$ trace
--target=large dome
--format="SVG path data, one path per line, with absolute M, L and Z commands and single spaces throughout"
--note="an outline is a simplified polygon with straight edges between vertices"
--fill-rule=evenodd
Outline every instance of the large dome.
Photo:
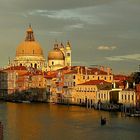
M 16 56 L 42 56 L 43 54 L 42 48 L 40 47 L 39 43 L 35 41 L 32 28 L 31 27 L 30 25 L 26 32 L 26 37 L 24 42 L 23 42 L 17 47 L 16 52 Z
M 54 48 L 53 50 L 49 52 L 48 56 L 48 60 L 64 60 L 65 58 L 63 53 L 60 49 Z
M 22 42 L 17 48 L 16 51 L 16 56 L 42 56 L 43 54 L 43 52 L 39 44 L 40 43 L 38 43 L 34 41 L 26 41 Z

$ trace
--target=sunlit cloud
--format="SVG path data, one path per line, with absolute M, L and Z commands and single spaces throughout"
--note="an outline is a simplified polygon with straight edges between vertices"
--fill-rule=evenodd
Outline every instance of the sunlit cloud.
M 116 56 L 106 57 L 107 60 L 112 61 L 119 61 L 132 60 L 139 61 L 140 59 L 140 54 L 128 54 L 130 55 Z
M 117 48 L 116 46 L 105 46 L 101 45 L 103 46 L 98 46 L 97 49 L 103 51 L 113 50 Z
M 68 9 L 56 10 L 36 10 L 30 11 L 27 13 L 26 14 L 31 16 L 35 15 L 33 16 L 41 16 L 50 18 L 54 19 L 67 20 L 73 20 L 80 21 L 90 24 L 101 24 L 102 22 L 97 16 L 93 14 L 94 12 L 94 7 L 85 7 L 83 8 Z

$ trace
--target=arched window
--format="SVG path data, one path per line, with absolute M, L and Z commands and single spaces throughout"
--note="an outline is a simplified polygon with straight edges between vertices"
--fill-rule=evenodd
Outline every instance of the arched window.
M 37 68 L 37 64 L 35 62 L 34 67 L 35 68 Z
M 22 63 L 20 63 L 20 66 L 22 66 Z
M 67 56 L 70 56 L 70 53 L 67 53 Z
M 31 68 L 33 66 L 32 62 L 31 64 Z

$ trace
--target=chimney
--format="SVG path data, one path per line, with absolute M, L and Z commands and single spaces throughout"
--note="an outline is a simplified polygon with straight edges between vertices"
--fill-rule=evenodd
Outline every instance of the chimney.
M 113 83 L 113 89 L 117 88 L 116 87 L 116 83 L 114 81 Z
M 129 84 L 127 80 L 126 83 L 125 89 L 128 89 L 129 88 Z
M 77 70 L 77 74 L 80 74 L 80 67 L 78 65 Z
M 106 71 L 107 69 L 107 74 L 110 75 L 112 73 L 111 68 L 107 67 Z
M 100 66 L 100 70 L 103 71 L 104 71 L 104 66 Z
M 80 69 L 80 74 L 84 73 L 83 72 L 82 66 Z

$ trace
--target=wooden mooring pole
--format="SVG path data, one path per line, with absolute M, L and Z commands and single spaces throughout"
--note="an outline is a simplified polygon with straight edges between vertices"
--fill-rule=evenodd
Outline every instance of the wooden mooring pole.
M 3 140 L 3 126 L 1 122 L 0 123 L 0 140 Z

